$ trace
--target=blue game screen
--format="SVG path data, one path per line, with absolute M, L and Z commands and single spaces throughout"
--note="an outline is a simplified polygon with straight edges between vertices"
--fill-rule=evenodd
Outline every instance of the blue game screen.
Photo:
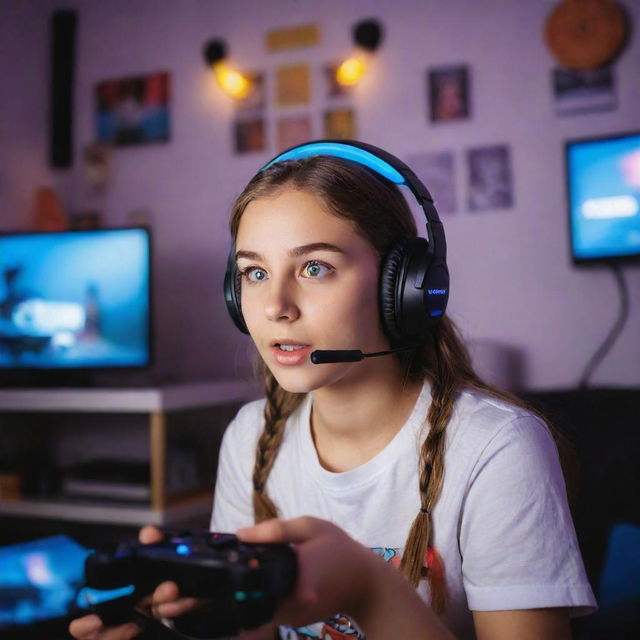
M 87 606 L 81 590 L 84 580 L 84 563 L 89 551 L 66 536 L 55 536 L 50 538 L 7 546 L 0 549 L 0 632 L 3 628 L 33 624 L 40 621 L 65 617 L 73 610 Z
M 148 230 L 141 228 L 75 231 L 51 233 L 29 233 L 0 235 L 0 368 L 11 369 L 29 368 L 50 369 L 141 367 L 148 365 L 150 357 L 150 240 Z
M 577 261 L 610 260 L 640 255 L 640 133 L 598 139 L 569 141 L 566 146 L 572 258 Z

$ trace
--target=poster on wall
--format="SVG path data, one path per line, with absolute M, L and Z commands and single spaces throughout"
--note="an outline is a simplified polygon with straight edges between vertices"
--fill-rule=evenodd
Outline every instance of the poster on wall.
M 506 145 L 496 145 L 468 149 L 467 155 L 469 182 L 469 209 L 474 212 L 496 209 L 510 208 L 513 204 L 512 176 L 510 156 L 510 148 Z
M 311 94 L 311 80 L 309 64 L 297 64 L 295 65 L 281 66 L 276 71 L 276 103 L 278 107 L 285 107 L 299 105 L 305 105 L 309 103 Z
M 277 122 L 277 138 L 278 152 L 282 151 L 306 142 L 312 139 L 312 129 L 311 118 L 307 115 L 282 118 Z
M 428 93 L 429 115 L 431 122 L 439 122 L 466 119 L 470 114 L 470 75 L 468 67 L 463 65 L 432 68 L 427 71 L 427 87 Z
M 593 112 L 612 110 L 617 108 L 617 97 L 615 91 L 614 75 L 611 67 L 604 67 L 596 69 L 579 71 L 562 68 L 552 69 L 552 80 L 555 103 L 555 110 L 557 114 L 562 116 Z
M 346 85 L 341 85 L 337 80 L 337 70 L 341 63 L 335 62 L 333 63 L 329 63 L 324 66 L 323 70 L 326 86 L 326 96 L 329 98 L 337 98 L 350 96 L 353 92 L 353 85 L 350 86 Z
M 240 154 L 251 152 L 262 151 L 265 147 L 265 124 L 263 118 L 254 118 L 252 119 L 235 121 L 233 127 L 234 147 L 235 153 Z
M 320 31 L 316 22 L 292 27 L 271 30 L 267 32 L 265 39 L 265 47 L 267 51 L 274 52 L 302 48 L 317 45 L 320 41 Z
M 144 76 L 134 76 L 103 81 L 97 84 L 95 92 L 96 110 L 96 141 L 117 146 L 136 145 L 169 141 L 170 132 L 170 111 L 169 107 L 170 87 L 170 77 L 166 71 Z
M 333 109 L 325 111 L 324 116 L 324 137 L 328 139 L 356 139 L 355 116 L 354 111 L 349 108 L 342 108 L 340 109 Z
M 438 152 L 427 152 L 415 154 L 407 158 L 407 163 L 413 170 L 417 176 L 425 185 L 433 197 L 437 211 L 441 214 L 451 214 L 456 212 L 457 208 L 455 186 L 454 153 L 449 151 L 440 151 Z
M 84 177 L 85 183 L 91 190 L 100 191 L 105 190 L 109 179 L 111 162 L 110 157 L 110 146 L 103 143 L 92 142 L 85 146 L 83 157 L 84 165 Z
M 243 73 L 249 82 L 250 88 L 249 93 L 243 98 L 234 99 L 234 108 L 238 114 L 243 114 L 251 112 L 258 112 L 265 107 L 266 98 L 265 85 L 265 74 L 262 72 L 248 72 Z

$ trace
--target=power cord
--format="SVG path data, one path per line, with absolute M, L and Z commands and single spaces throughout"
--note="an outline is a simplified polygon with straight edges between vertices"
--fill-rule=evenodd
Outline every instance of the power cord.
M 584 389 L 588 388 L 589 380 L 595 370 L 607 354 L 621 333 L 626 323 L 629 313 L 629 296 L 628 287 L 621 268 L 618 263 L 611 263 L 610 266 L 616 279 L 620 296 L 620 310 L 614 324 L 606 337 L 591 358 L 587 364 L 580 379 L 579 388 Z

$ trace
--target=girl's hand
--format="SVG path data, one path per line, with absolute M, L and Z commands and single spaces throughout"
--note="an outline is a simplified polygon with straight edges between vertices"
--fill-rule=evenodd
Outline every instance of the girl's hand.
M 300 626 L 328 618 L 339 612 L 350 614 L 357 620 L 371 594 L 371 586 L 375 582 L 374 573 L 384 563 L 369 550 L 352 539 L 346 533 L 330 522 L 311 517 L 302 517 L 286 521 L 273 519 L 252 527 L 240 529 L 236 535 L 246 542 L 287 542 L 295 544 L 298 561 L 298 579 L 294 591 L 277 609 L 273 622 Z
M 129 640 L 138 636 L 141 630 L 135 623 L 128 623 L 108 628 L 104 626 L 101 619 L 94 613 L 72 621 L 69 627 L 70 634 L 78 640 Z M 152 596 L 140 604 L 150 606 L 154 616 L 160 618 L 177 616 L 191 609 L 194 605 L 194 598 L 179 598 L 177 585 L 172 582 L 162 582 L 155 590 Z M 160 542 L 163 538 L 163 533 L 154 526 L 146 526 L 139 532 L 139 541 L 144 544 L 151 544 Z
M 390 638 L 429 638 L 433 640 L 455 640 L 451 634 L 398 570 L 355 541 L 332 523 L 311 517 L 301 517 L 289 521 L 271 520 L 237 532 L 238 537 L 247 542 L 289 542 L 296 546 L 298 561 L 298 579 L 293 593 L 277 608 L 273 623 L 300 626 L 327 619 L 338 613 L 350 614 L 366 634 L 369 640 L 386 640 Z

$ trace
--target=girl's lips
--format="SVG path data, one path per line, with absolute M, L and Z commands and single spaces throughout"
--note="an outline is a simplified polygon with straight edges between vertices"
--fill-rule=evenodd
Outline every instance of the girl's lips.
M 271 348 L 271 350 L 275 361 L 279 364 L 287 366 L 293 366 L 302 364 L 308 361 L 312 347 L 310 346 L 306 346 L 302 348 L 291 351 L 282 351 L 277 344 Z

